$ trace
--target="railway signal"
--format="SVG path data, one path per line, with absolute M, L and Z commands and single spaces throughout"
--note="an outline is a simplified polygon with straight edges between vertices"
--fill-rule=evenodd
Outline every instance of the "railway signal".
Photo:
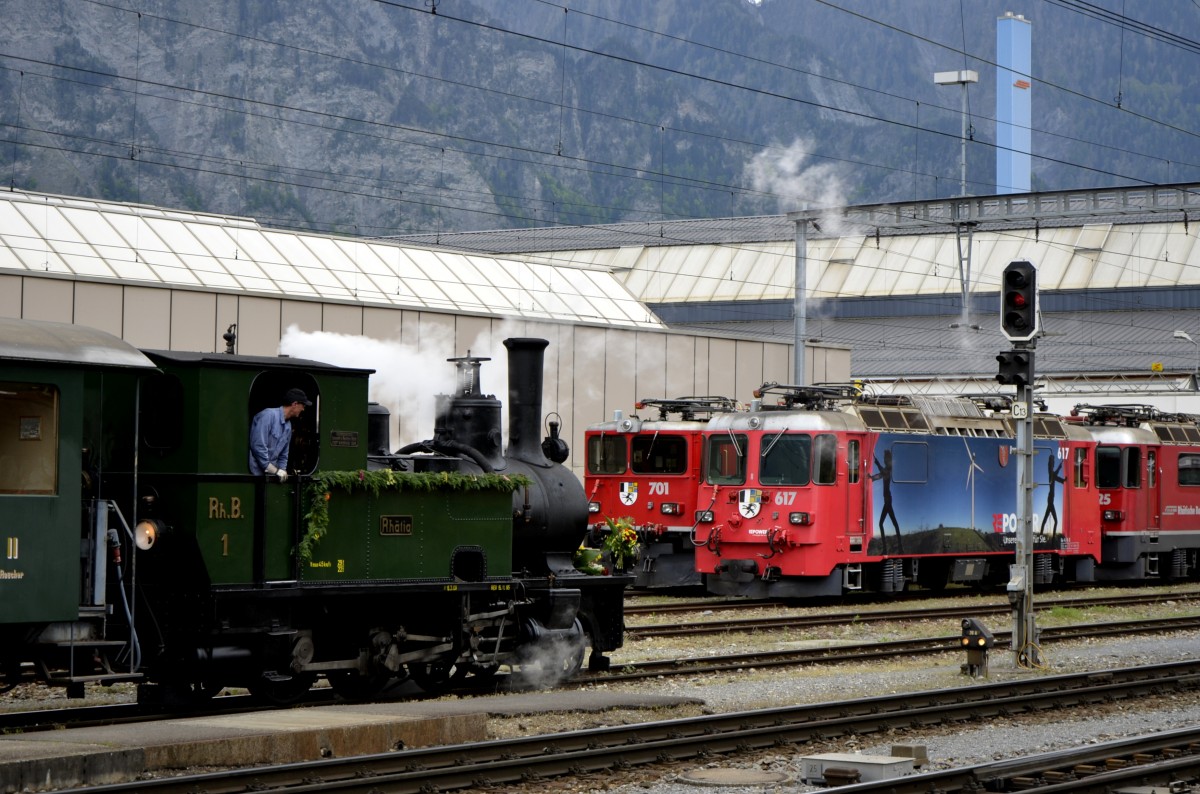
M 1028 261 L 1018 260 L 1010 263 L 1005 269 L 1002 277 L 1001 296 L 1001 330 L 1010 341 L 1028 341 L 1034 338 L 1039 331 L 1038 322 L 1036 279 L 1036 268 Z
M 994 645 L 994 636 L 988 628 L 979 620 L 975 618 L 963 618 L 962 623 L 962 631 L 961 644 L 967 655 L 967 662 L 963 667 L 963 672 L 973 677 L 988 677 L 988 650 Z
M 1032 385 L 1033 379 L 1033 359 L 1034 355 L 1032 350 L 1015 349 L 1011 351 L 1002 351 L 995 357 L 999 364 L 999 369 L 996 379 L 1001 385 L 1014 385 L 1019 389 L 1027 385 Z

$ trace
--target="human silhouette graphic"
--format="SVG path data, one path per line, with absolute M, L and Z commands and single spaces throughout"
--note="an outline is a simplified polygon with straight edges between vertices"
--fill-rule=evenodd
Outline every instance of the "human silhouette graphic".
M 1059 527 L 1059 522 L 1055 506 L 1056 487 L 1058 483 L 1065 483 L 1065 479 L 1061 475 L 1061 464 L 1057 460 L 1056 456 L 1052 454 L 1047 459 L 1049 488 L 1047 504 L 1041 525 L 1041 534 L 1045 534 L 1047 520 L 1053 515 L 1054 523 L 1051 535 L 1057 535 Z
M 897 551 L 903 553 L 902 541 L 900 530 L 893 506 L 891 488 L 893 476 L 893 460 L 891 450 L 884 450 L 883 464 L 880 464 L 878 457 L 874 457 L 877 472 L 871 475 L 872 481 L 883 480 L 883 503 L 879 521 L 879 526 L 881 537 L 885 536 L 885 517 L 891 517 L 897 541 Z

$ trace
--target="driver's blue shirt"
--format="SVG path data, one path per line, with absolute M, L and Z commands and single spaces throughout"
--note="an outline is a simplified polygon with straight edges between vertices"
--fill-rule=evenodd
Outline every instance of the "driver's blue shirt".
M 286 469 L 288 461 L 289 447 L 292 435 L 292 427 L 290 422 L 284 418 L 284 409 L 280 407 L 266 408 L 255 416 L 251 424 L 249 454 L 249 467 L 252 474 L 259 475 L 265 474 L 268 463 L 273 463 L 279 469 Z

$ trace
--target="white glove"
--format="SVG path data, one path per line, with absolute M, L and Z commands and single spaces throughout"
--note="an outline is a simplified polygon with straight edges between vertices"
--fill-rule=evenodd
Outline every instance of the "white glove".
M 265 470 L 266 474 L 270 475 L 273 474 L 277 476 L 280 482 L 286 482 L 288 475 L 287 471 L 277 467 L 272 463 L 268 463 Z

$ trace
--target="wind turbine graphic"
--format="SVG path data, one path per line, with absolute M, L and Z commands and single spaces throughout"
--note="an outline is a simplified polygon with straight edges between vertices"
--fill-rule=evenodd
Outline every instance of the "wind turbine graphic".
M 975 471 L 983 472 L 983 468 L 978 465 L 965 436 L 963 438 L 964 444 L 968 456 L 969 462 L 966 479 L 966 487 L 971 490 L 971 502 L 970 527 L 971 531 L 975 531 L 975 527 L 974 523 L 975 517 Z

